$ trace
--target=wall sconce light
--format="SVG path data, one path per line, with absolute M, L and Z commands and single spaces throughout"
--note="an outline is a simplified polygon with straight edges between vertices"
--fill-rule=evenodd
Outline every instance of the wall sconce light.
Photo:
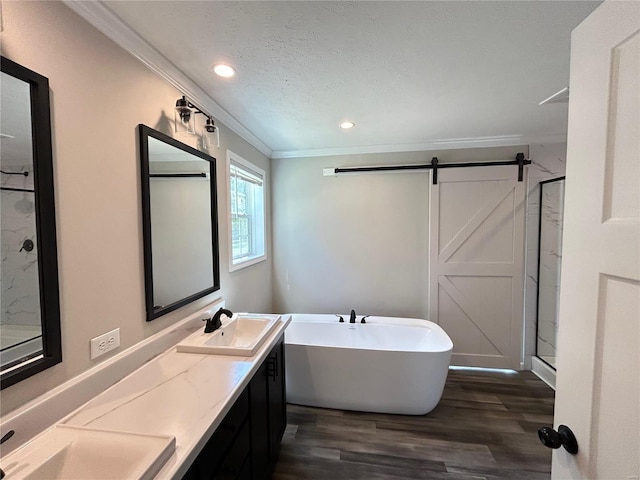
M 187 100 L 186 96 L 184 96 L 176 101 L 175 114 L 175 131 L 177 134 L 190 135 L 195 135 L 195 114 L 202 114 L 206 116 L 206 119 L 202 134 L 202 139 L 204 148 L 211 152 L 215 148 L 219 148 L 220 144 L 219 135 L 219 129 L 215 124 L 212 117 L 195 105 Z
M 211 117 L 207 117 L 205 125 L 203 131 L 203 143 L 205 148 L 209 151 L 211 151 L 213 147 L 217 148 L 220 146 L 219 135 L 219 130 Z
M 175 131 L 177 134 L 188 135 L 195 135 L 194 117 L 191 105 L 187 100 L 185 96 L 184 96 L 176 101 L 175 112 Z

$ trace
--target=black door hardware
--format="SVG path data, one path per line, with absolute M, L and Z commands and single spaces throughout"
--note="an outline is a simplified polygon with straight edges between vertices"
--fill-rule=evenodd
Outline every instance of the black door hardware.
M 549 448 L 556 449 L 563 445 L 566 451 L 573 455 L 578 454 L 578 443 L 573 433 L 570 428 L 564 425 L 560 425 L 557 431 L 550 427 L 543 427 L 538 430 L 538 437 L 543 445 Z

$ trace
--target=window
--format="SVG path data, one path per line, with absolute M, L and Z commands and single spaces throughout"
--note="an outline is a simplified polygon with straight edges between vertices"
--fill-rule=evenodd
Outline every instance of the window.
M 266 259 L 265 222 L 265 193 L 264 184 L 265 172 L 259 168 L 230 151 L 227 151 L 227 165 L 229 192 L 229 270 L 234 271 L 247 266 L 252 265 Z

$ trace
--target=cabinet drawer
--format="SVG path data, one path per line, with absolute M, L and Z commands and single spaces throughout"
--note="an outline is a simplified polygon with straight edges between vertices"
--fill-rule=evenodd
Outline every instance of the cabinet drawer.
M 241 471 L 236 480 L 251 480 L 251 478 L 252 460 L 250 456 L 245 460 L 244 466 L 243 466 Z
M 212 436 L 212 438 L 220 433 L 221 434 L 226 433 L 233 436 L 239 429 L 248 415 L 249 411 L 249 393 L 246 387 L 240 396 L 223 420 Z
M 214 473 L 219 469 L 221 465 L 228 455 L 227 451 L 229 450 L 240 430 L 243 426 L 248 416 L 249 408 L 249 400 L 248 389 L 245 390 L 225 417 L 203 449 L 197 459 L 199 473 L 198 478 L 205 479 L 211 478 Z
M 250 443 L 250 433 L 249 422 L 246 421 L 227 454 L 218 472 L 213 478 L 216 480 L 235 480 L 241 476 L 245 463 L 249 463 Z

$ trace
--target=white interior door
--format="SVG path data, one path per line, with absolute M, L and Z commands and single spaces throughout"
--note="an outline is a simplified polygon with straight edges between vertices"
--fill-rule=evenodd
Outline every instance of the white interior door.
M 514 166 L 507 167 L 457 168 L 438 171 L 438 185 L 431 185 L 430 216 L 430 319 L 441 325 L 454 342 L 452 364 L 457 365 L 521 369 L 523 309 L 524 232 L 525 222 L 524 210 L 526 181 L 517 182 L 518 169 Z
M 563 448 L 553 451 L 552 479 L 639 479 L 640 472 L 640 2 L 611 2 L 600 5 L 572 34 L 568 149 L 562 272 L 559 320 L 557 388 L 555 422 L 572 428 L 578 442 L 579 453 L 572 457 Z

